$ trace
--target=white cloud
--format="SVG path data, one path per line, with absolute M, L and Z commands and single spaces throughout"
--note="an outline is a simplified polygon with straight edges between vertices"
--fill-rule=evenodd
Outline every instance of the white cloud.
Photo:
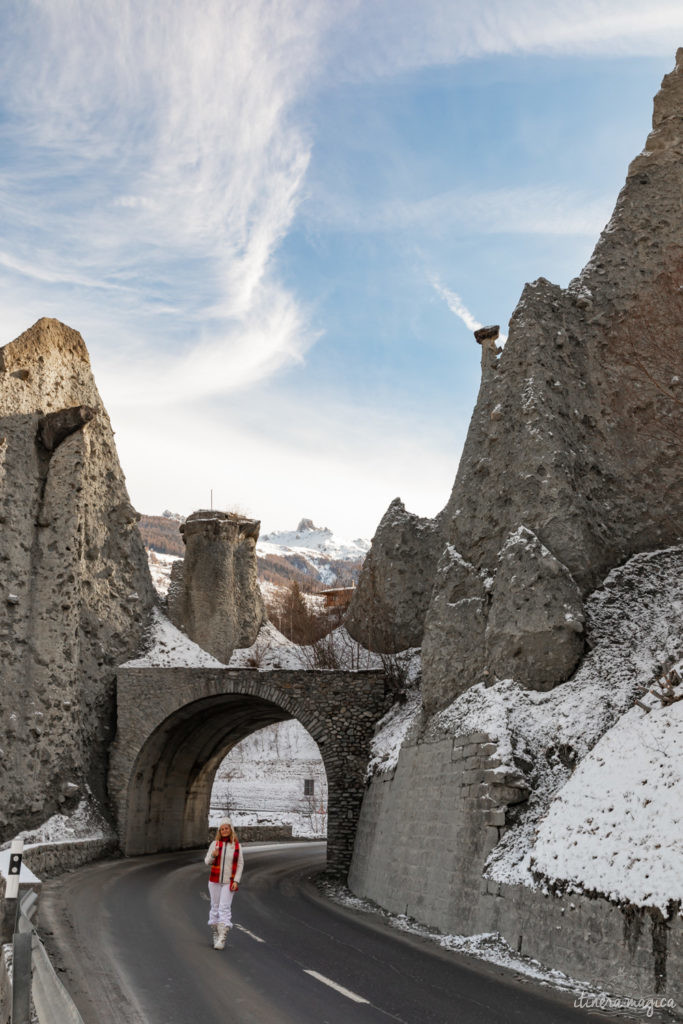
M 441 284 L 438 279 L 433 279 L 431 282 L 435 290 L 445 301 L 452 313 L 463 322 L 468 329 L 473 332 L 481 328 L 483 324 L 475 318 L 471 311 L 467 308 L 459 295 Z M 507 335 L 501 333 L 499 339 L 503 345 L 507 339 Z
M 451 312 L 463 322 L 468 329 L 473 332 L 481 328 L 484 325 L 474 317 L 464 304 L 459 295 L 443 286 L 438 280 L 433 280 L 432 285 L 437 292 L 446 302 Z
M 490 55 L 533 53 L 618 56 L 675 54 L 673 41 L 683 28 L 683 9 L 678 0 L 653 0 L 646 4 L 639 0 L 578 0 L 570 5 L 562 0 L 460 0 L 457 4 L 436 0 L 375 0 L 371 5 L 358 0 L 353 17 L 344 21 L 329 44 L 333 48 L 330 66 L 338 76 L 362 79 L 393 75 L 417 69 Z
M 235 398 L 227 415 L 202 405 L 157 408 L 151 414 L 140 406 L 125 409 L 115 401 L 109 403 L 121 461 L 134 505 L 142 512 L 159 514 L 165 507 L 184 513 L 206 506 L 212 489 L 215 508 L 236 508 L 263 521 L 263 531 L 291 527 L 304 515 L 345 535 L 370 537 L 391 500 L 399 495 L 410 510 L 422 515 L 435 515 L 448 500 L 466 430 L 466 416 L 454 416 L 447 429 L 435 420 L 417 420 L 402 413 L 385 414 L 375 408 L 320 401 L 320 396 L 290 398 L 270 392 Z
M 307 329 L 305 313 L 275 277 L 271 260 L 294 217 L 310 154 L 310 141 L 292 116 L 292 108 L 314 73 L 325 8 L 301 0 L 230 2 L 219 0 L 136 3 L 132 0 L 101 0 L 94 6 L 87 0 L 34 0 L 16 8 L 0 67 L 0 79 L 12 117 L 23 128 L 11 140 L 21 145 L 21 166 L 0 179 L 0 206 L 13 229 L 1 263 L 16 276 L 85 289 L 125 288 L 129 293 L 117 309 L 102 310 L 100 333 L 107 334 L 110 318 L 125 327 L 123 338 L 142 332 L 146 355 L 158 364 L 158 351 L 164 349 L 166 376 L 199 385 L 212 361 L 214 382 L 248 383 L 300 358 L 316 335 Z M 171 305 L 185 322 L 184 348 L 197 346 L 197 359 L 173 355 L 163 325 L 151 323 L 148 315 Z
M 437 235 L 444 235 L 455 230 L 475 232 L 479 234 L 527 234 L 534 235 L 595 236 L 609 219 L 614 201 L 612 197 L 595 197 L 556 186 L 521 186 L 523 187 L 479 190 L 460 188 L 415 201 L 397 200 L 362 206 L 343 196 L 315 194 L 306 205 L 304 213 L 310 220 L 339 230 L 363 233 L 422 230 Z

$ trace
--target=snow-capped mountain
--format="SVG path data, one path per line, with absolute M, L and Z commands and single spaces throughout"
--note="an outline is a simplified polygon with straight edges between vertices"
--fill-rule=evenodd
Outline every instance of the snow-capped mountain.
M 335 535 L 328 527 L 317 527 L 310 519 L 302 518 L 295 530 L 282 530 L 269 533 L 259 539 L 256 550 L 259 576 L 263 588 L 289 586 L 293 579 L 305 587 L 312 584 L 318 587 L 350 586 L 357 582 L 359 572 L 371 541 L 363 539 L 348 540 Z M 143 516 L 139 526 L 149 553 L 150 566 L 156 588 L 164 595 L 168 587 L 171 565 L 176 557 L 182 557 L 184 550 L 178 528 L 183 517 L 165 511 L 163 516 Z
M 298 571 L 311 576 L 327 586 L 331 586 L 338 582 L 344 585 L 356 580 L 361 565 L 370 547 L 370 541 L 363 539 L 346 540 L 337 536 L 327 527 L 317 527 L 310 519 L 302 518 L 295 530 L 272 532 L 261 537 L 257 545 L 257 555 L 266 562 L 269 555 L 283 559 Z

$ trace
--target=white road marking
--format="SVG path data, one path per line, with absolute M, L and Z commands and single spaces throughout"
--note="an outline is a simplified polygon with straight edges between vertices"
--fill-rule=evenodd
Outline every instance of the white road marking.
M 265 945 L 265 940 L 257 936 L 239 924 L 236 924 L 235 927 L 239 930 L 246 934 L 251 938 L 256 941 L 260 943 L 264 943 Z
M 355 1002 L 369 1005 L 369 1001 L 315 971 L 304 969 L 304 972 L 322 982 Z

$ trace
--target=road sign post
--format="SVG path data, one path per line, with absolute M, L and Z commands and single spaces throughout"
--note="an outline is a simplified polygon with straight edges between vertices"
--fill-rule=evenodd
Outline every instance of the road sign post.
M 8 875 L 5 890 L 5 899 L 18 899 L 23 849 L 24 843 L 22 839 L 15 839 L 11 842 Z

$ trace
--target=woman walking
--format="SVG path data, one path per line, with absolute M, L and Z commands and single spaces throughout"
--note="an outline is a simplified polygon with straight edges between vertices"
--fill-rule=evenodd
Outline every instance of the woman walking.
M 243 869 L 243 855 L 237 836 L 228 820 L 223 820 L 219 826 L 204 861 L 210 868 L 210 879 L 208 884 L 211 904 L 208 924 L 213 932 L 213 949 L 224 949 L 228 930 L 232 927 L 231 918 L 231 907 L 233 895 L 238 889 Z

